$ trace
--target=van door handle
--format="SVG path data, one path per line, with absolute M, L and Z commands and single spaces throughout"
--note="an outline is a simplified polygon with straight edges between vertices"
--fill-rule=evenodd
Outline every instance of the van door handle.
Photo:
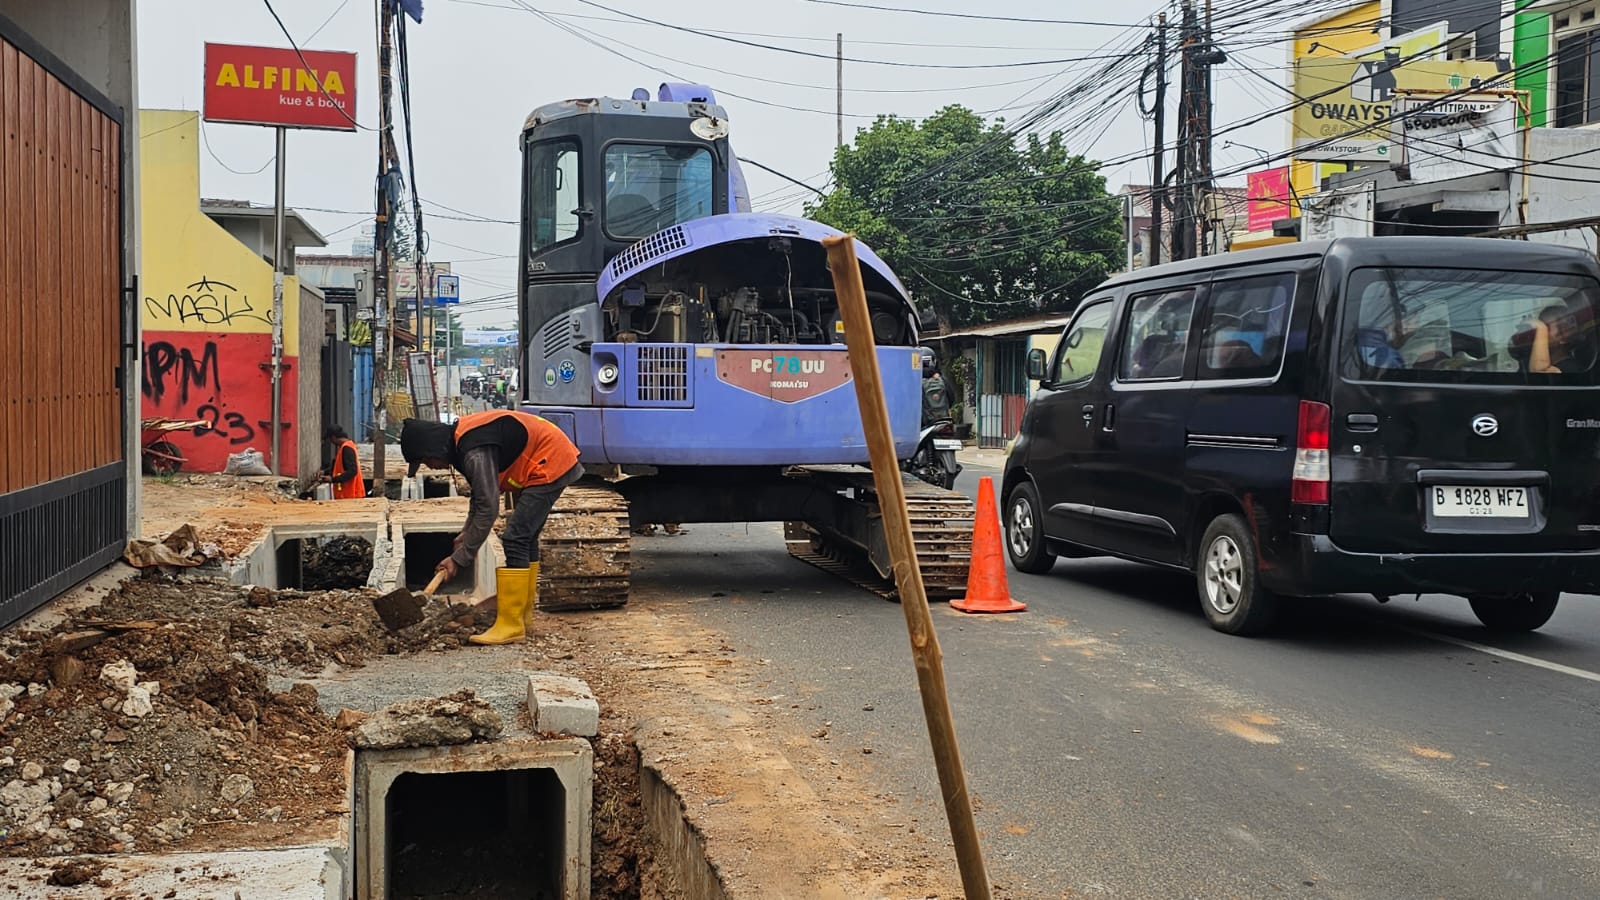
M 1108 432 L 1114 430 L 1115 426 L 1115 408 L 1114 404 L 1109 403 L 1105 406 L 1103 422 L 1103 430 Z
M 1378 430 L 1379 421 L 1376 414 L 1359 414 L 1353 413 L 1346 416 L 1347 427 L 1352 431 L 1365 432 L 1374 432 Z
M 1081 409 L 1083 420 L 1086 426 L 1092 423 L 1095 414 L 1096 406 L 1093 404 L 1084 404 Z

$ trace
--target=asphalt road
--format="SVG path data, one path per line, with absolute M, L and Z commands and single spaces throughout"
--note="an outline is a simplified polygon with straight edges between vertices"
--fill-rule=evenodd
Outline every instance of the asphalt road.
M 1045 577 L 1008 572 L 1013 595 L 1030 609 L 1017 615 L 968 617 L 939 604 L 934 617 L 992 879 L 1008 897 L 1600 898 L 1600 598 L 1570 595 L 1543 631 L 1498 639 L 1481 630 L 1464 602 L 1437 596 L 1378 605 L 1369 598 L 1343 597 L 1296 606 L 1275 635 L 1255 640 L 1225 636 L 1206 627 L 1190 579 L 1109 560 L 1063 561 Z M 787 557 L 777 525 L 697 526 L 683 536 L 638 539 L 638 582 L 668 587 L 708 625 L 726 632 L 738 650 L 770 661 L 774 692 L 809 699 L 795 715 L 827 727 L 831 751 L 844 763 L 863 766 L 927 828 L 946 832 L 901 610 Z M 969 467 L 960 486 L 975 493 L 975 476 L 999 472 Z

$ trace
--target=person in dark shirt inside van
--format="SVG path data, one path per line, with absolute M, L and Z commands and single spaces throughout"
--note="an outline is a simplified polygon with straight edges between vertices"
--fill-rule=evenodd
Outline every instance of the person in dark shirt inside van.
M 1543 310 L 1531 323 L 1534 334 L 1528 366 L 1529 372 L 1553 374 L 1581 372 L 1584 367 L 1573 354 L 1572 342 L 1573 332 L 1571 317 L 1563 306 L 1551 306 Z

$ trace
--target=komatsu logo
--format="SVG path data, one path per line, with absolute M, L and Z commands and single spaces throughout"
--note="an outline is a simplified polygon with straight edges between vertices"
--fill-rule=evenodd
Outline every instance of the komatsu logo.
M 716 351 L 716 369 L 719 380 L 743 390 L 786 403 L 798 402 L 840 387 L 851 379 L 848 359 L 842 350 L 813 351 L 798 353 L 775 353 L 769 350 L 743 350 L 730 349 Z

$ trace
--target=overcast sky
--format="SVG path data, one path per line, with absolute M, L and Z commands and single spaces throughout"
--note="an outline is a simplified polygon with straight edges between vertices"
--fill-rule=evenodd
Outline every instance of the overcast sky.
M 833 61 L 735 44 L 632 21 L 575 0 L 426 0 L 424 23 L 410 27 L 417 178 L 421 196 L 477 217 L 513 221 L 518 213 L 517 136 L 526 114 L 541 103 L 600 94 L 627 98 L 634 87 L 655 87 L 666 78 L 658 69 L 712 85 L 729 114 L 737 153 L 821 187 L 835 140 Z M 926 64 L 968 65 L 1076 58 L 1131 39 L 1128 28 L 990 22 L 842 8 L 805 0 L 686 0 L 671 5 L 634 0 L 598 0 L 610 8 L 689 27 L 739 32 L 738 39 L 831 55 L 836 31 L 845 34 L 845 57 Z M 149 0 L 138 5 L 140 106 L 200 110 L 204 42 L 287 46 L 263 0 Z M 929 69 L 846 62 L 845 136 L 881 112 L 920 117 L 954 102 L 982 111 L 1037 102 L 1099 63 L 982 69 Z M 287 200 L 330 238 L 329 252 L 348 253 L 359 224 L 371 221 L 376 136 L 360 133 L 290 132 Z M 454 262 L 473 325 L 515 323 L 514 305 L 482 299 L 512 291 L 517 230 L 514 225 L 445 219 L 448 209 L 424 206 L 433 259 Z M 301 48 L 356 51 L 360 70 L 356 118 L 369 128 L 378 122 L 374 0 L 271 0 Z M 201 159 L 202 195 L 271 203 L 273 139 L 270 128 L 205 124 Z M 874 0 L 880 5 L 1044 18 L 1076 18 L 1130 25 L 1151 20 L 1160 0 L 1005 0 L 980 6 L 951 0 Z M 1279 82 L 1284 53 L 1275 47 L 1237 56 L 1217 72 L 1217 122 L 1234 121 L 1283 103 L 1285 95 L 1241 69 L 1248 65 Z M 1102 160 L 1144 151 L 1151 127 L 1130 105 L 1103 132 L 1068 136 L 1071 149 Z M 758 209 L 798 213 L 806 192 L 757 169 L 746 168 Z M 1274 153 L 1285 144 L 1286 124 L 1276 118 L 1229 136 Z M 1107 168 L 1109 188 L 1149 181 L 1148 162 Z M 1218 144 L 1216 167 L 1248 164 L 1257 151 Z M 551 14 L 573 31 L 561 30 L 524 7 Z M 996 114 L 1016 119 L 1025 108 Z

